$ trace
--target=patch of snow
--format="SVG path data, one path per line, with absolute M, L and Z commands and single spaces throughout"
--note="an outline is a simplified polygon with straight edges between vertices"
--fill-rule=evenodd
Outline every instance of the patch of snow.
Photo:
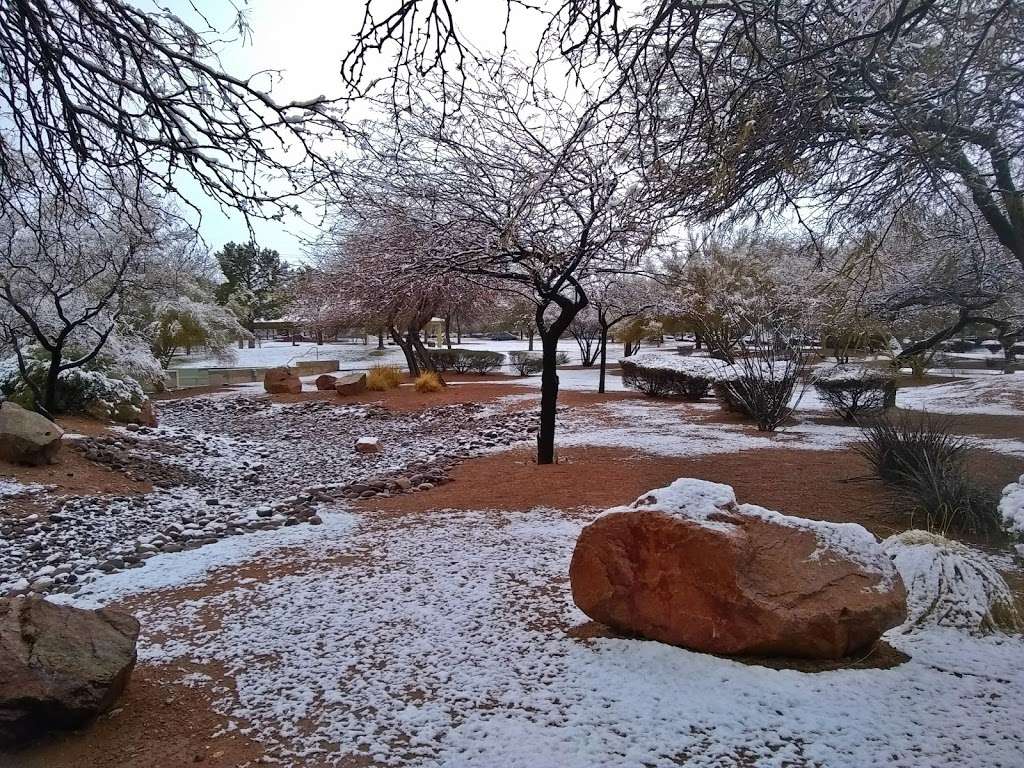
M 47 490 L 48 486 L 35 483 L 23 483 L 12 478 L 4 477 L 0 476 L 0 499 L 23 495 L 35 494 Z
M 608 417 L 598 420 L 589 412 L 570 412 L 564 419 L 556 441 L 563 446 L 593 446 L 626 448 L 664 456 L 696 456 L 775 448 L 811 450 L 835 450 L 844 448 L 860 439 L 860 430 L 851 426 L 802 422 L 773 433 L 759 432 L 751 426 L 740 424 L 702 423 L 693 419 L 695 413 L 719 410 L 717 405 L 710 403 L 671 404 L 654 400 L 631 400 L 604 403 L 593 411 Z
M 1024 375 L 1016 374 L 974 376 L 941 384 L 900 388 L 897 393 L 897 406 L 906 409 L 923 410 L 936 413 L 959 414 L 1024 415 Z
M 211 683 L 215 706 L 225 717 L 248 722 L 241 732 L 261 741 L 283 765 L 370 763 L 397 766 L 588 768 L 597 765 L 765 766 L 988 768 L 1018 764 L 1024 740 L 1019 724 L 1024 701 L 1024 645 L 1017 637 L 981 638 L 937 627 L 886 638 L 912 659 L 891 669 L 843 669 L 814 674 L 762 668 L 647 641 L 620 639 L 576 640 L 565 632 L 585 619 L 572 603 L 567 578 L 568 562 L 583 520 L 560 517 L 549 509 L 515 513 L 442 511 L 396 523 L 365 516 L 354 525 L 324 530 L 296 528 L 292 542 L 311 565 L 274 574 L 272 555 L 267 578 L 181 600 L 141 604 L 140 663 L 219 663 L 231 677 Z M 203 629 L 209 616 L 217 618 L 217 630 Z

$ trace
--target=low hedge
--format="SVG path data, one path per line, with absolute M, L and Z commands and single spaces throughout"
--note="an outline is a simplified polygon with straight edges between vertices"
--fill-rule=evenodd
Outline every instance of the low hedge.
M 453 371 L 459 373 L 468 373 L 487 374 L 499 369 L 504 363 L 505 355 L 499 352 L 483 350 L 453 349 L 435 349 L 427 351 L 431 363 L 435 369 L 442 372 Z
M 724 366 L 720 361 L 708 358 L 697 358 L 667 355 L 655 352 L 643 352 L 619 360 L 625 385 L 653 397 L 666 397 L 677 396 L 692 400 L 699 400 L 707 394 Z
M 813 383 L 819 397 L 845 421 L 854 421 L 861 415 L 882 411 L 895 405 L 895 377 L 888 371 L 855 366 L 838 365 L 816 376 Z
M 513 351 L 508 354 L 511 367 L 517 371 L 520 376 L 526 376 L 541 372 L 543 367 L 542 353 L 537 351 Z M 564 352 L 556 352 L 556 365 L 560 366 L 568 364 L 570 360 L 568 353 Z

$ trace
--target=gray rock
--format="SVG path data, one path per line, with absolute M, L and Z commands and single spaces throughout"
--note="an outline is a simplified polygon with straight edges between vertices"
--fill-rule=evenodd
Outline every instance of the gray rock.
M 14 403 L 7 401 L 0 404 L 0 459 L 13 463 L 31 465 L 40 465 L 51 463 L 61 446 L 62 428 L 40 415 L 22 408 Z
M 135 663 L 139 624 L 130 614 L 114 609 L 91 611 L 55 604 L 36 598 L 0 599 L 0 745 L 12 745 L 54 729 L 76 728 L 110 708 L 125 687 Z

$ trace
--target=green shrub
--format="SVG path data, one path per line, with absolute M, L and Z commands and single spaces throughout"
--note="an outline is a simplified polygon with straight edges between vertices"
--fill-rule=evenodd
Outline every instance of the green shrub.
M 514 370 L 521 376 L 526 376 L 542 372 L 543 367 L 542 353 L 538 351 L 514 351 L 508 353 L 510 363 Z M 570 361 L 569 353 L 558 351 L 555 356 L 556 366 L 560 366 L 567 365 Z
M 469 373 L 486 374 L 498 369 L 504 362 L 504 353 L 484 350 L 450 349 L 434 349 L 427 351 L 429 361 L 436 370 L 444 372 L 450 370 L 460 373 Z

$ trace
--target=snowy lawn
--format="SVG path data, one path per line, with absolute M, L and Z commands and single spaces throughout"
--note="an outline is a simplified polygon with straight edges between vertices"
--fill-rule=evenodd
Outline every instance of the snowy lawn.
M 321 529 L 295 528 L 265 555 L 266 578 L 218 578 L 207 593 L 181 600 L 171 590 L 141 598 L 137 607 L 144 629 L 140 663 L 223 668 L 229 676 L 208 678 L 219 710 L 288 765 L 343 763 L 356 754 L 381 765 L 566 767 L 577 766 L 817 766 L 860 768 L 871 766 L 1018 766 L 1024 738 L 1018 726 L 1024 711 L 1024 647 L 1018 638 L 979 639 L 951 630 L 891 631 L 886 639 L 912 659 L 891 669 L 850 669 L 813 673 L 762 668 L 644 641 L 616 639 L 577 640 L 565 633 L 586 619 L 571 603 L 566 574 L 573 543 L 586 519 L 539 509 L 520 513 L 442 512 L 398 520 L 337 512 Z M 197 584 L 215 562 L 238 563 L 238 544 L 227 541 L 207 547 L 201 568 L 164 554 L 160 568 L 111 576 L 94 583 L 79 601 L 109 600 L 174 582 Z

